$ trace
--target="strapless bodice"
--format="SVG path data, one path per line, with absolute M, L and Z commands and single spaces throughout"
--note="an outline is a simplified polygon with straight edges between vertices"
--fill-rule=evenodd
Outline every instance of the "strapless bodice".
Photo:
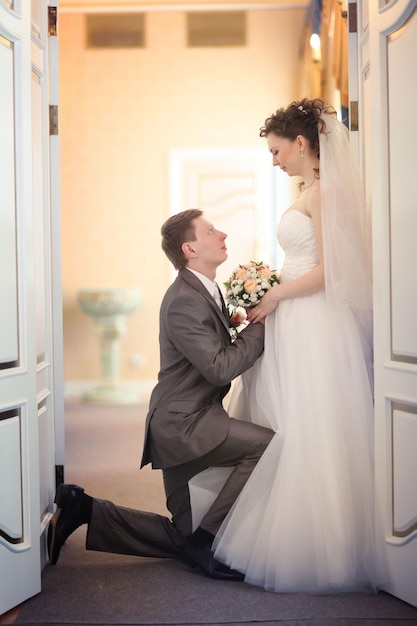
M 278 226 L 277 233 L 278 241 L 285 253 L 285 258 L 283 266 L 281 270 L 281 281 L 284 282 L 297 278 L 318 265 L 319 259 L 315 234 L 313 224 L 311 218 L 295 209 L 291 209 L 283 215 Z

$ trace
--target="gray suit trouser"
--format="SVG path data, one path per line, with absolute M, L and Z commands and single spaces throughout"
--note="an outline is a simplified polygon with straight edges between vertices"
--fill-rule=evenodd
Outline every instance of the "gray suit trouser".
M 181 465 L 163 470 L 163 477 L 168 509 L 172 515 L 172 520 L 162 515 L 122 507 L 105 500 L 93 499 L 92 515 L 87 534 L 86 549 L 140 556 L 155 557 L 178 557 L 182 549 L 186 538 L 192 531 L 192 520 L 188 482 L 192 477 L 211 466 L 235 467 L 219 494 L 199 526 L 215 535 L 224 519 L 273 436 L 273 431 L 254 424 L 230 418 L 230 426 L 228 435 L 222 443 L 204 456 Z

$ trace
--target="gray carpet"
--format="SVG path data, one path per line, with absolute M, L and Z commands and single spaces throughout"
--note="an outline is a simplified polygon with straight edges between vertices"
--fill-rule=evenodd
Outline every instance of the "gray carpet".
M 14 623 L 42 626 L 84 625 L 201 625 L 210 626 L 251 624 L 297 626 L 373 626 L 387 624 L 398 626 L 417 626 L 417 609 L 385 593 L 374 595 L 351 594 L 344 596 L 310 596 L 302 594 L 274 594 L 243 583 L 210 580 L 175 560 L 149 559 L 84 551 L 85 528 L 80 528 L 67 540 L 56 567 L 46 566 L 42 578 L 42 592 L 22 605 Z M 86 406 L 80 403 L 71 403 L 66 408 L 66 481 L 79 483 L 92 495 L 113 500 L 121 504 L 166 513 L 160 472 L 147 469 L 138 471 L 146 407 L 106 407 Z

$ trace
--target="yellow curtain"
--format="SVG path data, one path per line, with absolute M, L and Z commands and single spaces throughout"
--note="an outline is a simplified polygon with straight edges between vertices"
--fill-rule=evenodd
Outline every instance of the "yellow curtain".
M 340 92 L 340 105 L 348 107 L 349 98 L 348 93 L 348 42 L 347 19 L 342 13 L 342 6 L 339 0 L 323 0 L 322 7 L 320 37 L 321 45 L 319 61 L 314 59 L 309 41 L 312 32 L 311 27 L 305 29 L 304 42 L 304 63 L 309 76 L 310 92 L 309 97 L 321 97 L 334 105 L 339 98 L 335 98 L 335 89 Z
M 320 37 L 321 43 L 321 53 L 322 97 L 329 102 L 334 102 L 335 98 L 334 90 L 337 89 L 340 94 L 340 105 L 348 107 L 349 103 L 348 62 L 348 42 L 347 17 L 342 14 L 342 4 L 337 0 L 323 0 L 323 6 Z

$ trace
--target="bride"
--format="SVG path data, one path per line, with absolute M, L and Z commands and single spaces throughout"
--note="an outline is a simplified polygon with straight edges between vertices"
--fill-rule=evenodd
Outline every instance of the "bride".
M 365 205 L 359 179 L 350 159 L 347 128 L 336 119 L 335 111 L 321 100 L 304 99 L 279 110 L 266 120 L 259 134 L 266 138 L 273 162 L 290 176 L 299 175 L 304 180 L 298 200 L 283 215 L 277 230 L 278 241 L 285 252 L 280 284 L 273 287 L 248 314 L 251 322 L 265 321 L 265 353 L 250 370 L 241 376 L 231 401 L 230 414 L 274 429 L 275 435 L 216 536 L 213 546 L 216 558 L 245 574 L 245 581 L 272 591 L 321 593 L 376 589 L 379 583 L 380 565 L 375 534 L 373 474 L 373 426 L 370 238 Z

